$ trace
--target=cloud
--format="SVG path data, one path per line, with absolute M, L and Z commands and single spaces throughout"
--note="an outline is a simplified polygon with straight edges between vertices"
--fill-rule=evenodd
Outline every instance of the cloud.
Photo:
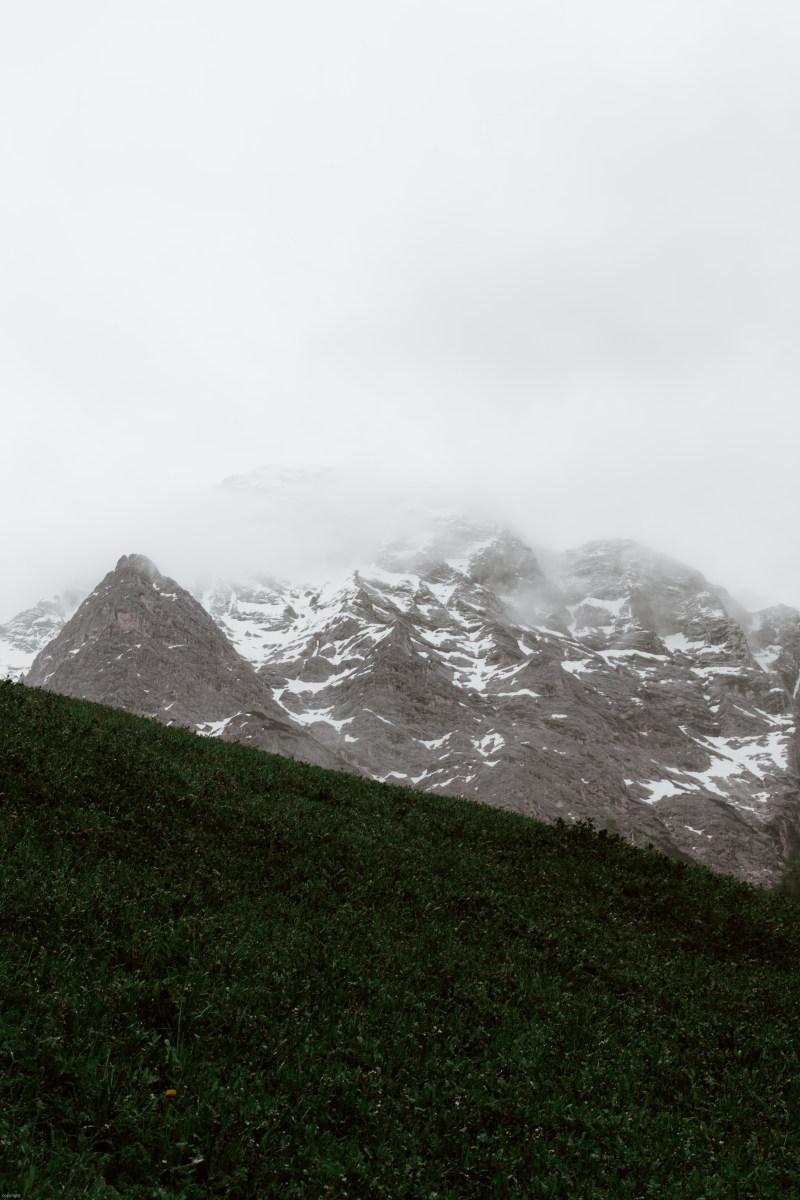
M 393 502 L 373 498 L 436 481 L 452 496 L 507 514 L 532 537 L 567 545 L 588 536 L 635 536 L 677 554 L 735 589 L 742 578 L 800 605 L 800 570 L 790 552 L 799 497 L 795 466 L 800 174 L 793 147 L 800 92 L 794 56 L 800 13 L 782 0 L 681 0 L 664 7 L 619 0 L 533 5 L 516 0 L 414 0 L 399 6 L 307 0 L 291 5 L 144 0 L 129 11 L 83 0 L 68 7 L 47 0 L 11 13 L 0 49 L 1 146 L 5 183 L 0 199 L 0 381 L 4 399 L 2 502 L 6 519 L 4 606 L 27 603 L 50 581 L 99 572 L 133 549 L 188 567 L 212 549 L 227 562 L 261 538 L 275 559 L 319 558 L 344 530 L 392 522 Z M 274 512 L 235 513 L 206 493 L 217 481 L 262 462 L 373 473 L 375 483 L 305 509 L 283 544 Z

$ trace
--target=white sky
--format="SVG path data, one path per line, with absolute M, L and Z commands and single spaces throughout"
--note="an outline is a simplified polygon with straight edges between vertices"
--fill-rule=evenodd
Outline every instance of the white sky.
M 136 0 L 32 0 L 5 7 L 0 40 L 0 497 L 3 513 L 0 619 L 70 582 L 94 583 L 124 552 L 146 552 L 168 573 L 253 543 L 253 521 L 220 529 L 197 499 L 204 488 L 263 463 L 335 465 L 353 480 L 365 467 L 395 490 L 435 479 L 508 515 L 532 540 L 563 547 L 597 536 L 632 536 L 685 560 L 750 603 L 800 602 L 797 380 L 800 376 L 800 73 L 797 69 L 800 7 L 786 0 L 381 0 Z M 374 524 L 384 502 L 372 489 L 364 503 Z M 339 510 L 359 521 L 351 495 Z

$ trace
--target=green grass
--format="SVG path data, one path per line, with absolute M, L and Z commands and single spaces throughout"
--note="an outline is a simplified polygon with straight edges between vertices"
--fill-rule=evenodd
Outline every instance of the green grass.
M 20 685 L 0 683 L 0 978 L 0 1192 L 45 1198 L 370 1197 L 458 1200 L 469 1198 L 800 1197 L 800 904 L 788 894 L 772 894 L 577 826 L 552 826 L 458 799 L 429 796 L 315 768 Z

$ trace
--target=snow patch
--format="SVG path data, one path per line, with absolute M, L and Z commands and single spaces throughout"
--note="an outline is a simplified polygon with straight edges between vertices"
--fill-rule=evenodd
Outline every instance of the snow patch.
M 655 781 L 644 781 L 639 785 L 650 790 L 650 796 L 643 799 L 643 803 L 654 804 L 664 798 L 682 794 L 685 792 L 685 788 L 678 787 L 672 780 L 659 780 Z
M 215 737 L 220 737 L 231 721 L 236 717 L 243 714 L 238 712 L 223 720 L 215 722 L 200 722 L 196 727 L 197 733 L 202 736 Z
M 753 653 L 753 657 L 758 663 L 764 671 L 769 672 L 773 671 L 776 662 L 783 652 L 782 647 L 778 645 L 773 644 Z
M 505 740 L 499 733 L 493 732 L 485 735 L 481 740 L 473 740 L 471 745 L 484 757 L 495 753 L 505 744 Z
M 426 741 L 420 740 L 420 744 L 424 745 L 427 749 L 436 749 L 443 745 L 453 734 L 449 733 L 440 738 Z
M 574 675 L 590 672 L 596 670 L 596 666 L 591 659 L 586 658 L 579 660 L 563 660 L 560 665 L 564 670 Z
M 661 637 L 662 642 L 671 653 L 678 652 L 686 652 L 704 647 L 705 643 L 701 640 L 691 640 L 683 633 L 676 633 Z

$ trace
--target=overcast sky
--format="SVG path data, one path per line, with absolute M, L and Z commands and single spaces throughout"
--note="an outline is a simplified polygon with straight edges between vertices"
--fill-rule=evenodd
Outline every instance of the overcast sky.
M 124 552 L 148 553 L 166 573 L 253 537 L 252 523 L 211 521 L 204 489 L 263 464 L 336 466 L 351 480 L 370 472 L 369 520 L 382 510 L 375 478 L 412 492 L 431 479 L 507 514 L 534 541 L 564 547 L 594 537 L 635 537 L 685 560 L 750 603 L 800 602 L 797 380 L 800 354 L 800 8 L 790 0 L 295 0 L 139 0 L 133 3 L 34 0 L 4 7 L 0 41 L 0 359 L 3 531 L 0 618 L 71 582 L 94 583 Z M 339 510 L 359 523 L 351 496 Z

